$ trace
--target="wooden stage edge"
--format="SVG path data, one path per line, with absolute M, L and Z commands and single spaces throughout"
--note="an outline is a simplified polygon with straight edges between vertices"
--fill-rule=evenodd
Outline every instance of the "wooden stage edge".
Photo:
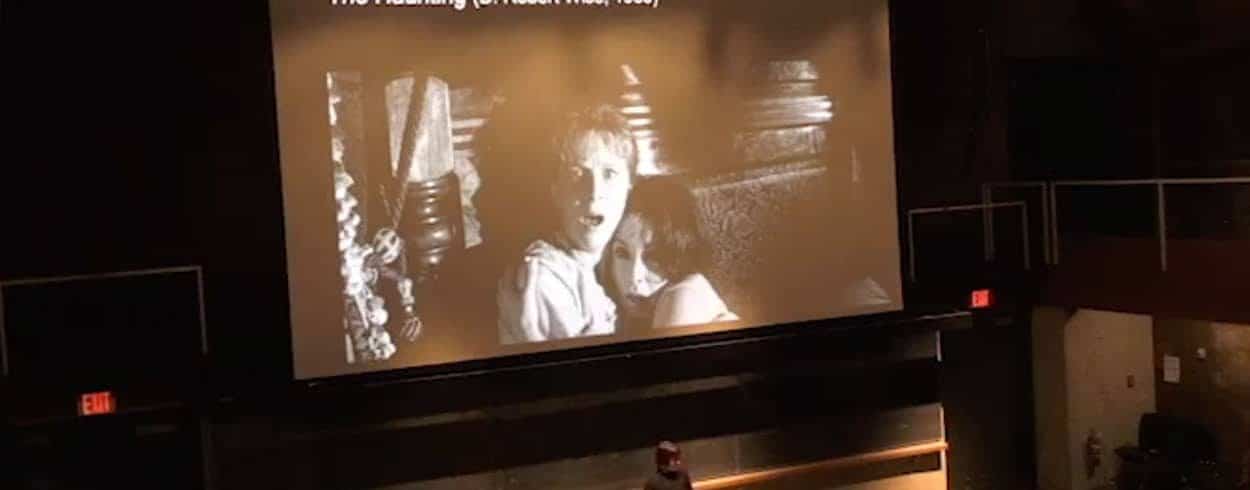
M 754 472 L 702 480 L 694 483 L 694 488 L 701 490 L 717 490 L 737 488 L 748 485 L 790 478 L 815 472 L 844 469 L 944 452 L 948 449 L 948 444 L 945 440 L 906 446 L 885 450 L 797 465 L 777 468 Z

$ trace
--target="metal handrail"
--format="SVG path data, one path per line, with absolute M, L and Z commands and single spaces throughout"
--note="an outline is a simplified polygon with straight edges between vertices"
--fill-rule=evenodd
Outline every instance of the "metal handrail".
M 1154 186 L 1156 195 L 1156 225 L 1158 237 L 1161 270 L 1166 272 L 1168 267 L 1166 204 L 1166 187 L 1173 185 L 1197 185 L 1250 184 L 1250 177 L 1189 178 L 1126 179 L 993 182 L 982 185 L 982 204 L 987 205 L 994 204 L 993 189 L 1001 187 L 1039 187 L 1042 191 L 1043 247 L 1044 255 L 1049 265 L 1058 265 L 1060 261 L 1060 242 L 1057 188 L 1062 187 L 1106 187 L 1129 186 Z M 993 213 L 986 212 L 984 218 L 984 232 L 986 236 L 987 261 L 994 257 L 993 240 Z
M 1042 181 L 1017 181 L 1013 182 L 993 182 L 982 184 L 982 204 L 990 204 L 994 203 L 993 194 L 994 188 L 1006 188 L 1035 187 L 1040 189 L 1041 201 L 1043 256 L 1045 265 L 1051 264 L 1051 244 L 1052 240 L 1049 226 L 1051 213 L 1053 209 L 1049 204 L 1049 183 Z M 986 261 L 994 260 L 996 254 L 996 248 L 993 241 L 994 229 L 993 214 L 986 211 L 983 215 L 983 223 L 987 254 Z
M 1031 270 L 1031 255 L 1029 241 L 1028 210 L 1027 203 L 1020 201 L 1012 201 L 1012 202 L 959 205 L 912 209 L 907 211 L 907 227 L 909 259 L 909 277 L 911 282 L 917 282 L 916 257 L 917 244 L 914 232 L 914 219 L 916 215 L 980 210 L 990 214 L 993 209 L 1020 206 L 1023 225 L 1022 228 L 1022 242 L 1024 266 L 1026 270 Z M 992 236 L 985 243 L 986 247 L 985 252 L 987 261 L 989 260 L 992 244 Z

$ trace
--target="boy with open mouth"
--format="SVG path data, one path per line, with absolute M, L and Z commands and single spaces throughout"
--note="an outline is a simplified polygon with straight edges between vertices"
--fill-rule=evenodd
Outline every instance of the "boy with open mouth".
M 499 329 L 502 344 L 511 344 L 610 334 L 615 332 L 617 315 L 615 305 L 598 281 L 596 268 L 621 219 L 630 191 L 638 153 L 628 122 L 613 105 L 593 106 L 569 118 L 555 142 L 559 161 L 549 191 L 559 224 L 547 238 L 534 241 L 526 250 L 521 263 L 509 268 L 498 284 Z

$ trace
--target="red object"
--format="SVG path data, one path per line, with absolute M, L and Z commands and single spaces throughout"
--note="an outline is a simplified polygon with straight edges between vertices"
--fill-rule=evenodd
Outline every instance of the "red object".
M 81 395 L 79 405 L 79 415 L 83 416 L 98 415 L 114 413 L 116 410 L 116 403 L 110 391 L 89 393 Z
M 973 309 L 988 308 L 992 305 L 992 291 L 988 289 L 983 289 L 979 290 L 972 291 L 970 305 Z

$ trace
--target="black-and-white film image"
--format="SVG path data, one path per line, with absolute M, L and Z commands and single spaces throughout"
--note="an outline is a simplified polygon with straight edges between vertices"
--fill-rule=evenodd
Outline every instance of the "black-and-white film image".
M 806 2 L 665 2 L 660 8 L 541 9 L 328 8 L 290 0 L 271 0 L 296 378 L 300 379 L 464 361 L 551 350 L 885 312 L 902 309 L 896 216 L 887 1 L 867 0 L 813 6 Z

